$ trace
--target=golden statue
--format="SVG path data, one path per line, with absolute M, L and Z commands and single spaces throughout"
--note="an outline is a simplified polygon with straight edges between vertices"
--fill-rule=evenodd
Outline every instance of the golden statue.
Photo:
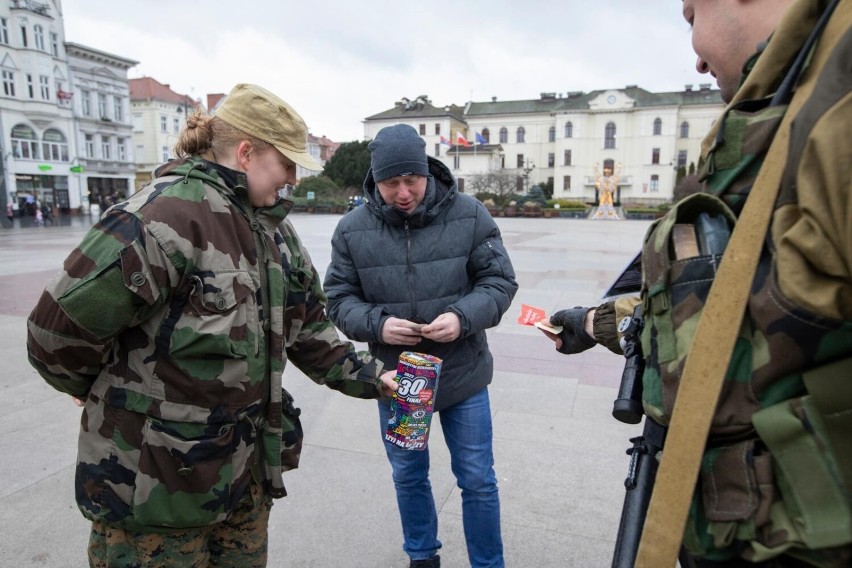
M 595 185 L 599 193 L 599 205 L 593 217 L 596 219 L 602 218 L 611 219 L 619 219 L 614 207 L 613 195 L 618 186 L 620 164 L 616 166 L 615 171 L 610 167 L 605 166 L 602 175 L 599 170 L 596 164 L 595 169 Z

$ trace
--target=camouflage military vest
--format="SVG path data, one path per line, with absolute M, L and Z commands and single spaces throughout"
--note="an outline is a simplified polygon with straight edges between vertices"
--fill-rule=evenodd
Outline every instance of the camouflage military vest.
M 775 275 L 773 242 L 768 234 L 713 421 L 684 542 L 692 553 L 715 561 L 740 556 L 756 562 L 795 549 L 824 567 L 837 565 L 833 550 L 852 541 L 852 517 L 849 506 L 849 459 L 834 449 L 852 441 L 848 421 L 837 426 L 816 407 L 817 391 L 826 392 L 818 377 L 852 373 L 852 322 L 827 319 L 793 304 L 779 289 Z M 722 254 L 701 254 L 676 258 L 674 240 L 680 226 L 695 225 L 703 212 L 717 218 L 732 230 L 786 107 L 768 107 L 768 101 L 751 101 L 729 110 L 701 173 L 707 192 L 687 197 L 649 229 L 643 248 L 643 306 L 645 325 L 641 338 L 647 366 L 643 378 L 643 401 L 647 414 L 662 424 L 668 424 L 685 360 Z M 795 188 L 784 186 L 775 206 L 796 201 Z

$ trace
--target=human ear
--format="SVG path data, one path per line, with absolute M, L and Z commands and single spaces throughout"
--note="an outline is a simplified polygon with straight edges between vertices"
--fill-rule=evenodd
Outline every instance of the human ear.
M 240 170 L 245 171 L 254 149 L 252 145 L 248 140 L 243 140 L 236 146 L 236 159 Z

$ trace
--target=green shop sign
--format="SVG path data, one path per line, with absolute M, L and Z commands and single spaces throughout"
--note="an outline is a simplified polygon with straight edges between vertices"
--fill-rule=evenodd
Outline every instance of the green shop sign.
M 70 171 L 74 173 L 82 173 L 83 171 L 83 166 L 81 165 L 75 165 L 77 166 L 72 166 L 70 167 Z
M 39 164 L 38 167 L 39 170 L 45 172 L 43 171 L 48 171 L 52 170 L 52 166 L 47 164 Z

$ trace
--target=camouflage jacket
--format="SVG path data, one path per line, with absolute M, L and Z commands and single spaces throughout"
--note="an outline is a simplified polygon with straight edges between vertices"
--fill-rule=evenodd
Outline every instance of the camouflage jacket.
M 790 133 L 781 187 L 712 426 L 684 542 L 695 555 L 719 561 L 738 556 L 757 562 L 783 554 L 805 559 L 817 566 L 849 566 L 852 537 L 852 463 L 847 457 L 852 427 L 852 393 L 849 383 L 852 360 L 852 168 L 848 165 L 852 124 L 852 5 L 841 1 L 810 57 L 791 106 L 769 106 L 769 102 L 829 1 L 805 0 L 793 3 L 764 50 L 749 62 L 745 80 L 705 142 L 700 175 L 705 191 L 680 202 L 648 231 L 643 249 L 642 263 L 644 328 L 641 341 L 647 364 L 643 379 L 643 400 L 647 414 L 665 425 L 669 419 L 693 336 L 721 254 L 707 254 L 681 259 L 674 256 L 672 244 L 674 224 L 695 223 L 700 212 L 718 216 L 733 227 L 775 135 Z M 787 113 L 794 121 L 781 123 Z
M 285 495 L 282 480 L 282 372 L 288 359 L 315 381 L 355 397 L 376 398 L 380 366 L 340 338 L 325 313 L 325 299 L 316 269 L 286 216 L 291 203 L 281 200 L 272 207 L 256 209 L 249 207 L 245 175 L 196 158 L 163 165 L 151 185 L 108 210 L 64 263 L 63 271 L 50 283 L 28 320 L 29 360 L 49 384 L 61 391 L 86 400 L 82 416 L 76 479 L 77 504 L 86 517 L 130 528 L 146 530 L 204 526 L 223 520 L 241 498 L 252 477 L 276 498 Z

